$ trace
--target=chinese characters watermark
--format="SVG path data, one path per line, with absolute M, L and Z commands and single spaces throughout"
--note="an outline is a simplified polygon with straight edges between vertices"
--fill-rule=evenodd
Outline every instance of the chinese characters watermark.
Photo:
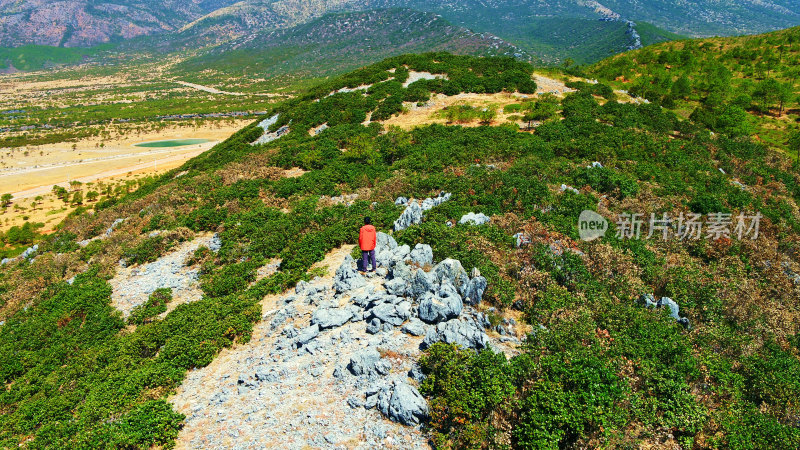
M 756 240 L 759 235 L 760 222 L 763 217 L 761 213 L 743 213 L 735 214 L 718 212 L 704 215 L 696 213 L 681 213 L 676 216 L 665 213 L 658 215 L 652 212 L 648 217 L 640 213 L 631 213 L 619 214 L 615 221 L 616 228 L 615 235 L 618 239 L 660 239 L 664 241 L 675 239 L 680 241 L 706 239 L 715 240 L 736 238 L 740 240 L 747 239 Z M 590 241 L 604 236 L 609 228 L 607 219 L 593 211 L 585 210 L 580 215 L 578 224 L 580 239 Z

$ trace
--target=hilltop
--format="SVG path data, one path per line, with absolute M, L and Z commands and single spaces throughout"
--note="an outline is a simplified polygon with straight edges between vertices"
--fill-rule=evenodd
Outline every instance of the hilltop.
M 797 163 L 736 129 L 710 130 L 705 122 L 619 92 L 606 83 L 574 77 L 547 79 L 523 62 L 507 57 L 482 58 L 431 53 L 397 56 L 324 81 L 279 104 L 226 141 L 133 192 L 105 194 L 92 210 L 77 211 L 54 233 L 0 268 L 0 380 L 0 446 L 150 446 L 254 444 L 262 431 L 288 446 L 423 446 L 427 437 L 438 447 L 625 447 L 648 446 L 734 448 L 797 447 L 800 388 L 800 180 Z M 351 255 L 365 213 L 382 233 L 379 273 L 361 277 Z M 609 225 L 602 239 L 581 241 L 578 220 L 586 214 Z M 632 220 L 671 217 L 682 221 L 636 235 L 619 216 Z M 697 214 L 717 232 L 692 234 L 686 220 Z M 411 113 L 427 119 L 401 128 L 388 123 Z
M 745 135 L 756 134 L 756 138 L 770 146 L 788 149 L 788 135 L 786 131 L 800 120 L 800 112 L 796 108 L 800 87 L 800 26 L 763 35 L 678 41 L 672 43 L 656 45 L 610 58 L 594 65 L 587 70 L 588 74 L 607 80 L 614 86 L 677 111 L 683 116 L 702 123 L 714 131 Z

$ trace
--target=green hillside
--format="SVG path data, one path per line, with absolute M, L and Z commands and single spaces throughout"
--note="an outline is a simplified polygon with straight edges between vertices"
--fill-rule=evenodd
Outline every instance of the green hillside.
M 800 26 L 762 35 L 728 38 L 715 38 L 660 44 L 607 59 L 588 69 L 589 74 L 610 81 L 612 85 L 677 111 L 684 116 L 703 123 L 714 131 L 736 132 L 740 134 L 755 134 L 757 139 L 774 148 L 789 149 L 787 129 L 791 129 L 800 119 Z
M 278 118 L 269 130 L 288 125 L 289 133 L 264 145 L 250 145 L 265 132 L 255 122 L 219 145 L 128 195 L 105 197 L 91 214 L 78 212 L 42 242 L 32 259 L 15 260 L 0 267 L 0 382 L 0 447 L 146 447 L 172 445 L 184 419 L 166 400 L 192 368 L 207 366 L 222 348 L 250 340 L 253 323 L 263 319 L 259 301 L 319 272 L 310 267 L 342 244 L 355 244 L 365 211 L 379 230 L 387 231 L 404 209 L 394 202 L 398 196 L 425 198 L 446 190 L 452 200 L 426 212 L 421 223 L 392 234 L 402 244 L 430 243 L 436 260 L 451 257 L 479 270 L 489 283 L 480 308 L 494 325 L 516 313 L 531 331 L 515 357 L 436 344 L 419 360 L 427 379 L 419 386 L 431 409 L 427 431 L 438 448 L 800 448 L 800 303 L 800 166 L 734 129 L 722 128 L 712 135 L 703 121 L 688 120 L 655 104 L 619 103 L 606 85 L 576 84 L 580 91 L 558 98 L 533 96 L 532 66 L 509 58 L 478 58 L 436 53 L 395 57 L 330 80 L 275 108 Z M 202 300 L 180 305 L 162 319 L 164 296 L 156 295 L 127 324 L 110 304 L 110 280 L 123 257 L 131 266 L 157 260 L 181 242 L 207 232 L 219 232 L 221 247 L 218 254 L 202 247 L 187 262 L 201 271 Z M 507 109 L 520 111 L 542 123 L 533 131 L 484 116 L 482 126 L 425 125 L 405 130 L 381 123 L 436 95 L 503 93 L 521 93 Z M 731 213 L 731 235 L 703 235 L 697 239 L 623 238 L 618 213 L 649 216 Z M 604 238 L 590 242 L 579 240 L 578 217 L 586 209 L 608 218 L 611 228 Z M 676 322 L 667 308 L 647 308 L 643 294 L 672 298 L 688 321 Z M 733 230 L 739 213 L 762 214 L 758 237 Z M 492 217 L 488 226 L 448 225 L 471 211 Z M 256 282 L 256 271 L 274 258 L 282 260 L 276 273 Z M 359 193 L 352 205 L 323 202 L 320 197 Z M 412 71 L 447 76 L 402 86 Z M 125 219 L 108 237 L 81 242 L 100 235 L 117 219 Z M 531 243 L 517 247 L 515 234 L 523 233 Z M 299 177 L 279 175 L 292 167 L 301 169 Z M 308 132 L 324 124 L 329 127 L 318 134 Z M 340 90 L 369 85 L 365 91 Z

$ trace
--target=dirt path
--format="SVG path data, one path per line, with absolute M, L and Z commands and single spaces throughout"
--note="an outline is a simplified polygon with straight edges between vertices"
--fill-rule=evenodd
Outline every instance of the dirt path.
M 244 96 L 249 94 L 224 91 L 211 87 L 201 85 L 182 81 L 176 79 L 175 82 L 181 85 L 202 91 L 214 94 L 218 94 L 238 96 Z
M 198 90 L 214 94 L 224 95 L 239 96 L 256 96 L 277 97 L 281 97 L 286 96 L 282 94 L 268 93 L 246 93 L 225 91 L 221 90 L 211 87 L 193 83 L 178 80 L 174 80 L 174 82 L 186 87 L 192 88 Z
M 326 448 L 347 449 L 362 448 L 429 449 L 419 427 L 406 427 L 385 419 L 377 410 L 351 406 L 348 401 L 365 389 L 364 382 L 349 374 L 345 366 L 354 354 L 366 348 L 381 345 L 393 351 L 392 372 L 404 375 L 412 365 L 422 338 L 409 336 L 397 329 L 389 333 L 373 335 L 365 333 L 365 322 L 348 323 L 341 327 L 321 332 L 314 347 L 287 348 L 286 330 L 305 328 L 317 305 L 298 298 L 292 293 L 268 296 L 261 302 L 264 320 L 255 324 L 251 342 L 224 350 L 206 367 L 190 371 L 170 402 L 187 417 L 176 443 L 176 448 L 282 448 L 291 449 Z M 341 308 L 351 303 L 349 297 L 330 299 L 332 274 L 354 247 L 348 244 L 331 252 L 319 266 L 328 266 L 328 275 L 311 282 L 312 290 L 321 289 L 328 303 L 333 302 Z M 369 278 L 370 286 L 379 290 L 381 278 Z

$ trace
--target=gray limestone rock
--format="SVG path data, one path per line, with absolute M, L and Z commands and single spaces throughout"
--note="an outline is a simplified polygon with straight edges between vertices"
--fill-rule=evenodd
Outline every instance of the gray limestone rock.
M 413 336 L 421 336 L 425 334 L 425 325 L 422 321 L 417 318 L 413 318 L 401 328 L 401 332 L 402 331 Z
M 642 303 L 644 303 L 646 307 L 652 308 L 656 308 L 658 305 L 653 295 L 654 294 L 647 293 L 642 295 L 641 295 L 639 299 Z
M 427 292 L 433 291 L 434 287 L 434 282 L 432 281 L 433 275 L 427 273 L 420 269 L 417 269 L 410 277 L 410 284 L 408 288 L 408 294 L 415 299 L 419 298 Z
M 352 318 L 352 312 L 346 308 L 332 308 L 330 309 L 317 309 L 312 315 L 311 323 L 318 325 L 321 330 L 338 327 L 342 326 Z
M 462 285 L 469 281 L 467 274 L 460 262 L 461 261 L 449 258 L 442 261 L 435 266 L 432 271 L 436 282 L 439 283 L 446 279 L 450 281 L 459 291 L 463 290 Z
M 422 347 L 427 348 L 435 343 L 440 342 L 459 345 L 463 348 L 480 349 L 486 348 L 488 344 L 488 338 L 481 328 L 473 322 L 466 320 L 453 319 L 446 322 L 439 323 L 435 328 L 430 330 L 423 341 Z
M 415 201 L 408 204 L 408 205 L 401 215 L 394 223 L 394 230 L 397 231 L 403 230 L 409 227 L 409 226 L 421 223 L 423 216 L 423 210 L 418 202 Z
M 277 312 L 270 323 L 270 329 L 274 330 L 281 326 L 286 320 L 295 316 L 296 314 L 296 309 L 290 305 L 282 309 Z
M 372 319 L 372 320 L 368 322 L 368 324 L 366 328 L 366 332 L 370 334 L 375 334 L 381 331 L 381 323 L 379 319 L 375 318 Z
M 447 201 L 451 198 L 452 194 L 450 193 L 440 192 L 439 196 L 432 198 L 427 198 L 421 202 L 421 209 L 424 211 L 430 210 L 434 207 L 438 206 Z
M 410 316 L 410 304 L 403 306 L 403 303 L 396 305 L 389 303 L 383 303 L 370 310 L 371 315 L 381 321 L 381 322 L 390 324 L 394 326 L 401 326 Z
M 337 293 L 341 293 L 359 288 L 365 286 L 366 282 L 363 277 L 356 270 L 353 266 L 355 262 L 351 256 L 347 255 L 339 268 L 337 269 L 334 280 L 334 289 Z
M 420 365 L 415 364 L 409 371 L 407 376 L 418 383 L 422 383 L 425 379 L 425 375 L 424 374 L 419 366 Z
M 464 302 L 470 305 L 475 305 L 479 304 L 487 287 L 487 280 L 481 276 L 476 276 L 467 283 L 464 289 Z
M 418 314 L 420 319 L 428 323 L 435 323 L 451 319 L 457 317 L 461 312 L 463 308 L 462 300 L 460 296 L 456 291 L 454 286 L 446 278 L 441 284 L 438 295 L 428 292 L 423 295 L 419 303 Z
M 105 237 L 109 237 L 117 227 L 118 226 L 126 220 L 122 218 L 117 218 L 112 224 L 104 233 Z
M 463 224 L 476 225 L 483 225 L 489 223 L 491 219 L 483 213 L 475 213 L 471 212 L 461 217 L 458 224 L 465 225 Z
M 660 307 L 665 307 L 669 308 L 671 317 L 676 320 L 680 319 L 679 312 L 679 306 L 675 301 L 668 297 L 663 297 L 659 300 L 658 305 Z
M 391 362 L 385 359 L 381 359 L 376 364 L 375 362 L 374 371 L 380 375 L 386 375 L 390 373 L 392 367 Z
M 36 244 L 31 247 L 27 248 L 20 256 L 21 259 L 29 259 L 37 252 L 39 248 L 39 244 Z
M 369 348 L 359 352 L 352 356 L 347 367 L 352 374 L 357 376 L 368 375 L 376 372 L 376 365 L 381 358 L 379 352 L 373 348 Z
M 432 249 L 429 245 L 423 244 L 418 243 L 410 253 L 407 259 L 408 263 L 414 264 L 420 267 L 424 267 L 425 265 L 429 265 L 433 263 L 433 254 Z
M 295 341 L 299 346 L 305 345 L 318 336 L 320 330 L 318 325 L 314 324 L 301 330 L 298 334 Z
M 385 288 L 388 293 L 397 296 L 405 296 L 408 290 L 409 284 L 406 279 L 398 278 L 394 278 L 383 283 Z
M 428 408 L 425 400 L 416 388 L 400 380 L 396 380 L 385 386 L 377 395 L 378 398 L 376 406 L 381 413 L 392 421 L 408 425 L 415 425 L 428 418 Z

